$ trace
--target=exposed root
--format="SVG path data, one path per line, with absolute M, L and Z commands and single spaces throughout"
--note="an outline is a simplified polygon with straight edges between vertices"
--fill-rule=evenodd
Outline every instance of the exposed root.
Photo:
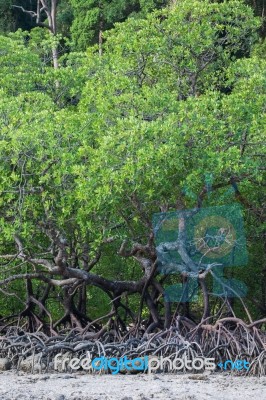
M 0 357 L 7 358 L 11 361 L 13 368 L 21 369 L 24 359 L 31 360 L 32 372 L 36 370 L 34 363 L 38 365 L 40 372 L 47 372 L 53 370 L 54 366 L 53 361 L 56 354 L 62 353 L 62 357 L 66 356 L 70 359 L 74 357 L 81 359 L 86 357 L 88 350 L 92 358 L 104 356 L 109 358 L 114 357 L 120 358 L 125 356 L 129 359 L 147 356 L 168 357 L 172 362 L 175 358 L 190 359 L 197 357 L 203 357 L 214 358 L 217 363 L 229 360 L 246 359 L 250 364 L 248 374 L 261 376 L 266 374 L 266 333 L 258 329 L 256 322 L 248 325 L 238 318 L 224 318 L 211 325 L 202 323 L 189 329 L 186 321 L 176 321 L 176 325 L 172 325 L 169 329 L 153 333 L 133 335 L 126 335 L 118 341 L 114 332 L 104 330 L 96 337 L 94 332 L 85 332 L 81 335 L 76 329 L 66 334 L 49 337 L 42 332 L 26 333 L 21 328 L 9 327 L 4 337 L 0 337 Z M 165 363 L 162 372 L 169 372 L 169 364 Z

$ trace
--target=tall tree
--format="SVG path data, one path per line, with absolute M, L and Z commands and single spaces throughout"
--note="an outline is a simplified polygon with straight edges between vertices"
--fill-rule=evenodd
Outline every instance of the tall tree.
M 5 38 L 1 42 L 0 74 L 2 87 L 0 108 L 1 140 L 0 208 L 1 238 L 0 245 L 2 264 L 0 286 L 5 288 L 17 281 L 31 280 L 42 289 L 46 285 L 60 292 L 65 313 L 53 326 L 57 327 L 66 322 L 82 330 L 91 316 L 84 314 L 83 299 L 100 289 L 112 304 L 108 316 L 110 324 L 114 315 L 121 329 L 125 329 L 119 310 L 126 308 L 131 318 L 136 319 L 135 310 L 141 312 L 144 304 L 148 331 L 171 324 L 171 306 L 164 295 L 163 283 L 156 268 L 156 247 L 152 227 L 152 216 L 155 212 L 195 207 L 204 201 L 204 205 L 223 204 L 220 189 L 233 187 L 228 202 L 235 198 L 244 205 L 248 222 L 259 228 L 251 241 L 258 249 L 265 216 L 265 202 L 262 195 L 265 175 L 263 140 L 265 128 L 265 61 L 257 56 L 248 59 L 252 44 L 257 40 L 258 19 L 254 17 L 250 8 L 235 0 L 219 3 L 183 0 L 174 7 L 152 13 L 145 19 L 130 19 L 108 34 L 102 58 L 94 48 L 87 52 L 79 70 L 80 55 L 74 53 L 71 63 L 55 72 L 85 81 L 78 107 L 66 104 L 60 109 L 51 96 L 35 90 L 41 77 L 38 57 L 34 52 L 29 58 L 30 48 Z M 180 234 L 183 278 L 192 270 L 201 283 L 204 305 L 196 314 L 200 321 L 211 305 L 207 292 L 209 268 L 202 271 L 189 260 L 189 249 Z M 253 259 L 246 274 L 260 304 L 264 305 L 254 271 L 263 278 L 262 259 L 255 263 Z M 207 173 L 214 175 L 212 196 L 206 196 L 207 186 L 205 177 Z M 41 300 L 28 284 L 27 303 Z M 133 293 L 140 301 L 140 310 L 133 301 L 124 302 Z M 32 62 L 37 64 L 32 72 Z M 166 277 L 170 282 L 176 277 Z

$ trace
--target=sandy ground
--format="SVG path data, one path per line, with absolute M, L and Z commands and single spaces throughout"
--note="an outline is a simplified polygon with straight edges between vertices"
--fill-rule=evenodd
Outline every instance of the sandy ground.
M 207 400 L 211 399 L 220 400 L 233 400 L 237 399 L 246 400 L 254 399 L 258 400 L 262 400 L 266 399 L 266 377 L 256 378 L 230 375 L 226 373 L 221 374 L 215 373 L 208 375 L 181 375 L 159 374 L 149 375 L 145 374 L 131 375 L 96 375 L 64 374 L 31 375 L 27 374 L 16 374 L 13 372 L 0 373 L 0 399 L 6 400 L 11 399 L 24 400 L 28 399 L 37 400 L 41 399 L 50 400 L 100 400 L 149 400 L 153 399 L 176 400 Z

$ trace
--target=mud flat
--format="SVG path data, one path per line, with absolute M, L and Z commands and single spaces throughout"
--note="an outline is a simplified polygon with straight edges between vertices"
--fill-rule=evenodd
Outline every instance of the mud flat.
M 207 375 L 173 375 L 169 374 L 107 375 L 71 374 L 36 374 L 32 375 L 10 371 L 0 373 L 0 399 L 7 400 L 11 399 L 24 400 L 28 399 L 37 400 L 101 400 L 149 400 L 153 399 L 174 400 L 201 400 L 216 399 L 233 400 L 266 399 L 266 377 L 248 377 L 231 375 L 227 373 L 214 373 Z

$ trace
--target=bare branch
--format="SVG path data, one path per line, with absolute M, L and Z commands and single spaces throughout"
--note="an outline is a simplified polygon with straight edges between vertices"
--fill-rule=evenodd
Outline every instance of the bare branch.
M 28 14 L 32 16 L 33 17 L 37 17 L 37 13 L 31 10 L 26 10 L 24 7 L 16 5 L 12 5 L 11 7 L 13 8 L 17 8 L 22 10 L 23 12 Z

